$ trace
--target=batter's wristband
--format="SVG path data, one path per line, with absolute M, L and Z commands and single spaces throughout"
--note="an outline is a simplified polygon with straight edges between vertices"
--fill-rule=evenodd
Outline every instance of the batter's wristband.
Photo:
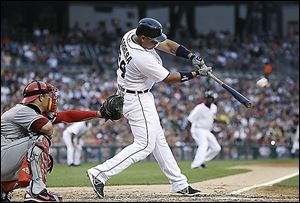
M 196 56 L 195 54 L 192 54 L 190 58 L 188 58 L 192 61 Z
M 179 81 L 183 82 L 193 79 L 194 77 L 192 73 L 193 72 L 179 72 L 181 76 L 181 80 Z
M 181 57 L 188 59 L 189 59 L 188 56 L 191 52 L 185 47 L 182 45 L 181 45 L 177 48 L 176 52 L 176 56 Z

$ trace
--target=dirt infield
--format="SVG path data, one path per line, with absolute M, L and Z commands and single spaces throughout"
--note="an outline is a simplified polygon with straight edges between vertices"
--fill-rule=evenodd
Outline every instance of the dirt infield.
M 64 201 L 69 202 L 152 202 L 150 201 L 162 202 L 229 202 L 227 201 L 240 202 L 250 201 L 257 202 L 299 202 L 299 188 L 265 187 L 260 187 L 234 195 L 230 195 L 231 192 L 236 191 L 249 186 L 258 185 L 295 173 L 299 171 L 299 165 L 286 165 L 278 166 L 269 164 L 267 165 L 251 165 L 235 167 L 236 168 L 244 168 L 252 170 L 249 172 L 206 181 L 190 184 L 194 187 L 207 194 L 195 197 L 186 197 L 171 193 L 169 193 L 169 185 L 138 185 L 116 186 L 105 186 L 104 191 L 106 196 L 102 199 L 97 198 L 96 195 L 91 187 L 75 187 L 49 188 L 50 191 L 58 192 L 63 195 Z M 13 192 L 13 201 L 23 201 L 24 189 L 19 189 Z M 205 169 L 199 169 L 199 173 L 203 170 L 209 170 L 209 168 Z

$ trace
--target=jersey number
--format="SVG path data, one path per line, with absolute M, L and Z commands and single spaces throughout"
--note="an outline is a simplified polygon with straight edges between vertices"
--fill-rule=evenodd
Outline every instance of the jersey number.
M 122 72 L 121 77 L 124 78 L 125 78 L 126 68 L 126 64 L 125 60 L 121 60 L 121 56 L 120 55 L 122 54 L 120 54 L 118 60 L 119 64 L 118 62 L 119 67 Z
M 125 78 L 126 68 L 126 64 L 124 60 L 122 60 L 119 65 L 119 69 L 120 68 L 122 72 L 121 77 L 124 78 Z

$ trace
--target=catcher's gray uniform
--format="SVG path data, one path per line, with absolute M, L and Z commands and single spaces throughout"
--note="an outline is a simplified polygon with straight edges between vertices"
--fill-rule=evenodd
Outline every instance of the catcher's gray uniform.
M 20 169 L 25 156 L 28 152 L 28 157 L 32 159 L 30 162 L 32 179 L 30 183 L 31 189 L 34 194 L 37 194 L 45 188 L 45 185 L 41 177 L 42 177 L 41 171 L 38 160 L 40 155 L 43 150 L 35 145 L 42 139 L 46 139 L 43 135 L 33 132 L 30 129 L 32 123 L 38 119 L 43 118 L 43 116 L 33 109 L 27 106 L 21 104 L 17 104 L 17 105 L 4 113 L 1 117 L 1 181 L 13 181 L 18 180 Z

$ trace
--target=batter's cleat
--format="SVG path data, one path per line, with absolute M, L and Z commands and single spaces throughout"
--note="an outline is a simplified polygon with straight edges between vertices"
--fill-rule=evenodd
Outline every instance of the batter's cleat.
M 203 193 L 200 191 L 196 189 L 194 189 L 190 186 L 189 186 L 185 188 L 184 189 L 177 192 L 179 194 L 181 194 L 187 196 L 193 196 L 202 195 L 206 193 Z
M 33 194 L 27 191 L 26 191 L 24 199 L 24 202 L 63 202 L 63 200 L 62 196 L 54 193 L 50 193 L 45 189 L 44 189 L 38 194 Z
M 205 168 L 208 167 L 204 164 L 199 165 L 201 166 L 191 167 L 191 169 Z
M 89 178 L 95 192 L 99 198 L 103 198 L 104 197 L 104 193 L 103 188 L 104 190 L 104 184 L 99 180 L 92 175 L 89 171 L 88 169 L 87 171 L 87 175 Z

